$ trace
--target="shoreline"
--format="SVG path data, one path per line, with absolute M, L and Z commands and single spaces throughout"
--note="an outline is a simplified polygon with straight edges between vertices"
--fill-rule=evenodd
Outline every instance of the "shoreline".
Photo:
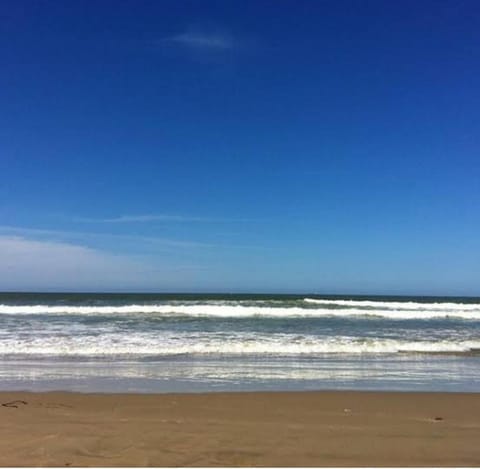
M 0 392 L 0 466 L 427 466 L 480 466 L 480 393 L 409 391 L 343 391 L 259 391 L 147 394 L 113 393 L 85 393 L 56 391 L 38 392 Z
M 305 389 L 301 390 L 295 389 L 254 389 L 246 388 L 235 390 L 214 389 L 207 391 L 203 390 L 195 391 L 167 391 L 163 392 L 159 391 L 103 391 L 99 390 L 89 391 L 82 391 L 63 389 L 57 389 L 35 390 L 24 389 L 0 390 L 0 406 L 2 406 L 2 400 L 4 396 L 19 395 L 27 396 L 56 395 L 63 395 L 67 396 L 72 395 L 99 397 L 104 396 L 138 397 L 145 396 L 169 397 L 178 396 L 193 396 L 224 395 L 229 396 L 256 395 L 260 396 L 265 395 L 307 395 L 318 394 L 322 395 L 335 394 L 384 395 L 426 395 L 479 396 L 480 400 L 480 391 L 462 391 L 409 389 L 405 390 L 399 389 L 379 389 L 373 388 L 369 389 L 351 388 L 335 388 Z

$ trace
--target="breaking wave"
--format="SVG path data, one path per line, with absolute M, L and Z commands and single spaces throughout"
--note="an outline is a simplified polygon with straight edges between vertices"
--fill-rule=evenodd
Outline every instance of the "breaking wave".
M 405 320 L 447 318 L 456 318 L 468 320 L 480 320 L 480 304 L 394 302 L 341 300 L 326 300 L 306 298 L 291 305 L 285 306 L 282 302 L 277 305 L 261 303 L 247 305 L 235 302 L 216 304 L 212 302 L 208 303 L 159 304 L 87 305 L 12 305 L 0 304 L 0 315 L 128 315 L 147 314 L 151 315 L 231 318 L 263 317 L 280 318 L 298 317 L 315 318 L 329 317 L 382 318 L 393 320 Z
M 370 339 L 355 337 L 333 337 L 320 339 L 314 336 L 293 336 L 289 334 L 247 334 L 226 338 L 221 334 L 205 334 L 190 336 L 185 334 L 160 336 L 144 333 L 136 333 L 129 335 L 109 334 L 93 337 L 72 336 L 64 337 L 55 336 L 24 340 L 17 338 L 13 340 L 4 340 L 0 342 L 0 355 L 16 355 L 43 356 L 47 355 L 64 356 L 162 356 L 188 354 L 203 355 L 215 354 L 226 355 L 280 355 L 363 354 L 430 353 L 465 353 L 480 352 L 480 341 L 470 340 L 416 341 L 374 338 Z
M 383 308 L 401 310 L 425 310 L 460 311 L 475 311 L 480 313 L 480 304 L 476 303 L 463 303 L 441 302 L 430 303 L 424 302 L 415 302 L 407 301 L 403 302 L 399 301 L 384 301 L 362 300 L 319 299 L 309 298 L 305 298 L 304 302 L 312 304 L 349 307 L 372 308 Z

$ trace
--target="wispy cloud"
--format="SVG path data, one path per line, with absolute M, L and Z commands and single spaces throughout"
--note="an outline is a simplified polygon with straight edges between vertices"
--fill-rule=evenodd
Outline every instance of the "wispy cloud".
M 10 226 L 0 226 L 0 234 L 9 235 L 35 237 L 41 239 L 66 240 L 97 240 L 122 242 L 128 242 L 138 247 L 142 246 L 161 248 L 208 248 L 215 246 L 212 244 L 189 240 L 173 239 L 160 237 L 137 235 L 85 232 L 61 230 L 57 230 L 30 228 Z
M 246 218 L 228 218 L 212 217 L 192 216 L 165 214 L 140 214 L 136 215 L 122 215 L 114 217 L 99 218 L 85 217 L 76 217 L 71 221 L 85 223 L 137 223 L 160 222 L 170 222 L 187 223 L 191 222 L 196 223 L 203 223 L 242 222 L 260 221 Z
M 35 288 L 80 287 L 84 286 L 93 279 L 97 281 L 103 278 L 108 278 L 112 283 L 124 282 L 128 276 L 128 281 L 132 281 L 131 272 L 138 270 L 139 266 L 123 257 L 111 255 L 88 247 L 62 242 L 29 239 L 24 237 L 16 236 L 0 236 L 0 256 L 3 260 L 0 264 L 0 285 L 3 290 L 19 288 Z
M 224 33 L 222 34 L 218 33 L 198 32 L 188 31 L 183 33 L 171 36 L 163 39 L 163 43 L 177 44 L 192 49 L 208 51 L 226 51 L 234 48 L 235 43 L 230 35 Z
M 220 221 L 222 220 L 205 217 L 200 217 L 176 215 L 162 214 L 142 214 L 140 215 L 124 215 L 108 218 L 100 218 L 78 217 L 74 218 L 74 221 L 89 223 L 125 223 L 148 222 L 203 222 Z
M 118 290 L 163 290 L 181 286 L 185 278 L 197 271 L 201 270 L 201 266 L 196 266 L 153 262 L 147 259 L 110 253 L 76 243 L 57 241 L 32 239 L 24 236 L 0 235 L 0 291 L 39 290 L 99 291 Z

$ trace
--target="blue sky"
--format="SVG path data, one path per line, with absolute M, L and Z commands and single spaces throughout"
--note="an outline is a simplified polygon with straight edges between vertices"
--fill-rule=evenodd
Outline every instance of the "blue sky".
M 149 1 L 2 1 L 0 4 L 0 290 L 169 291 L 220 291 L 480 295 L 480 7 L 477 1 Z

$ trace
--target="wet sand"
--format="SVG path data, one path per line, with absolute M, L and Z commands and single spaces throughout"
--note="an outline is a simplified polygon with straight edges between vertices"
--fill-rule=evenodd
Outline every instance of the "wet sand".
M 334 466 L 446 466 L 480 466 L 480 394 L 440 393 L 316 392 L 173 394 L 103 394 L 6 392 L 0 395 L 0 466 Z

